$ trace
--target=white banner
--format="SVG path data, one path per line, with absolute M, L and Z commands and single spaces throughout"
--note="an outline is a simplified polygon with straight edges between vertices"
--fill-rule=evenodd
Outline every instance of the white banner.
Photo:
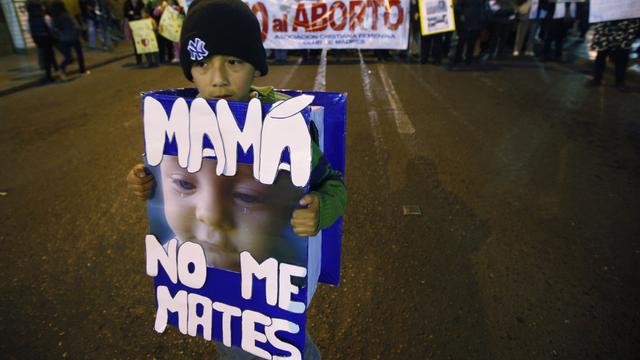
M 607 21 L 629 19 L 636 18 L 640 18 L 640 0 L 590 0 L 590 9 L 589 22 L 592 23 Z
M 336 49 L 352 48 L 369 49 L 406 49 L 408 43 L 409 21 L 409 0 L 299 0 L 249 0 L 247 2 L 261 24 L 264 47 L 272 49 L 319 49 L 323 48 Z

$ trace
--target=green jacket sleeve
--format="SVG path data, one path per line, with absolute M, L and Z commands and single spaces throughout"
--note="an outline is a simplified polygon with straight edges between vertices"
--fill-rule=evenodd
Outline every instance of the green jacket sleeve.
M 319 225 L 317 230 L 321 230 L 330 226 L 341 216 L 343 215 L 346 207 L 347 197 L 346 188 L 340 172 L 333 169 L 316 143 L 312 142 L 312 171 L 310 181 L 310 191 L 315 192 L 319 195 L 320 200 L 319 209 Z M 259 87 L 254 86 L 251 91 L 257 91 L 261 100 L 266 103 L 272 103 L 290 98 L 288 95 L 277 92 L 271 86 Z
M 341 173 L 333 169 L 322 153 L 317 144 L 312 143 L 312 170 L 310 182 L 310 191 L 316 192 L 319 196 L 320 200 L 319 209 L 319 223 L 318 230 L 326 228 L 332 225 L 339 217 L 343 215 L 346 207 L 347 197 L 346 187 L 343 181 Z

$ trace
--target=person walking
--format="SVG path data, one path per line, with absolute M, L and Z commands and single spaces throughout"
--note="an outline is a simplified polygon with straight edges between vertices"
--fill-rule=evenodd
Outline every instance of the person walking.
M 572 27 L 575 16 L 575 3 L 569 2 L 557 4 L 548 0 L 542 0 L 540 6 L 547 11 L 544 23 L 545 31 L 545 36 L 543 52 L 543 61 L 562 61 L 564 44 L 568 31 Z M 553 57 L 551 55 L 551 49 L 553 43 L 554 49 Z
M 499 56 L 503 53 L 505 47 L 516 19 L 516 3 L 512 0 L 490 0 L 490 8 L 492 12 L 489 23 L 490 37 L 489 41 L 488 58 L 493 59 Z
M 126 0 L 124 3 L 123 13 L 125 18 L 127 22 L 126 26 L 129 26 L 128 23 L 134 21 L 142 19 L 142 11 L 144 7 L 142 0 Z M 140 65 L 142 62 L 142 56 L 137 53 L 135 46 L 135 41 L 132 34 L 130 37 L 131 41 L 134 51 L 135 55 L 136 65 Z
M 101 37 L 102 42 L 103 46 L 103 50 L 107 51 L 111 51 L 113 46 L 109 29 L 110 27 L 111 16 L 108 4 L 108 0 L 94 0 L 94 10 L 96 18 L 96 24 L 99 31 L 98 33 Z
M 159 63 L 162 64 L 169 63 L 173 60 L 174 54 L 173 50 L 173 45 L 172 41 L 168 39 L 159 32 L 161 31 L 157 31 L 156 36 L 157 41 L 159 50 Z M 151 5 L 151 2 L 147 3 L 151 6 L 150 13 L 156 24 L 160 24 L 161 19 L 164 12 L 166 8 L 170 6 L 167 1 L 162 1 L 155 5 Z
M 64 58 L 60 65 L 61 75 L 64 79 L 67 75 L 66 68 L 72 61 L 71 49 L 75 50 L 79 73 L 83 75 L 88 75 L 89 73 L 86 69 L 82 50 L 82 46 L 80 42 L 80 32 L 74 20 L 67 11 L 63 2 L 58 0 L 51 3 L 51 9 L 53 21 L 54 33 L 58 41 L 59 46 Z
M 487 23 L 490 10 L 488 7 L 488 0 L 458 0 L 455 6 L 455 10 L 459 19 L 457 32 L 458 36 L 458 41 L 455 52 L 453 63 L 455 66 L 462 60 L 463 52 L 465 55 L 465 64 L 472 64 L 476 43 L 479 36 Z
M 86 33 L 89 49 L 96 49 L 96 16 L 95 11 L 94 0 L 79 0 L 79 6 L 81 14 L 85 23 L 86 29 Z
M 528 33 L 533 30 L 531 26 L 530 14 L 531 8 L 531 4 L 532 0 L 526 0 L 523 2 L 520 0 L 520 3 L 517 8 L 517 16 L 518 22 L 514 47 L 513 56 L 519 56 L 523 50 L 524 43 Z M 529 47 L 529 44 L 526 45 Z
M 597 51 L 594 67 L 594 77 L 588 84 L 597 86 L 601 85 L 606 65 L 606 60 L 609 56 L 613 59 L 615 66 L 615 85 L 619 90 L 626 91 L 625 78 L 626 71 L 629 60 L 630 50 L 633 43 L 640 35 L 640 18 L 624 20 L 603 22 L 595 24 L 593 38 L 591 48 Z
M 49 26 L 45 20 L 45 13 L 43 4 L 38 0 L 29 0 L 26 4 L 26 8 L 28 15 L 29 30 L 41 56 L 42 63 L 42 67 L 45 71 L 45 77 L 43 80 L 50 82 L 55 80 L 52 75 L 52 69 L 57 68 L 54 52 L 54 38 L 53 33 Z
M 539 35 L 542 20 L 544 17 L 544 10 L 541 9 L 539 5 L 539 1 L 535 0 L 530 0 L 531 6 L 529 13 L 529 23 L 528 27 L 526 43 L 525 56 L 535 56 L 535 51 L 536 44 L 540 43 L 541 39 Z

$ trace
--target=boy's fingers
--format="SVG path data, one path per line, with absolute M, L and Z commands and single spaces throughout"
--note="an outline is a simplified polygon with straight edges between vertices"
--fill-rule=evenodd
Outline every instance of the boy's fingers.
M 146 199 L 146 193 L 142 192 L 133 191 L 135 192 L 133 193 L 137 196 L 136 197 L 143 199 L 143 200 Z
M 146 176 L 147 176 L 144 166 L 145 165 L 139 164 L 134 167 L 134 174 L 139 178 L 143 178 Z
M 303 197 L 299 202 L 300 205 L 303 206 L 309 206 L 313 204 L 317 201 L 316 196 L 311 194 L 307 194 L 303 196 Z
M 129 189 L 135 192 L 149 192 L 152 188 L 153 187 L 149 184 L 142 185 L 136 184 L 130 184 L 129 187 Z
M 293 212 L 292 219 L 297 219 L 301 220 L 308 219 L 316 219 L 317 217 L 316 212 L 312 210 L 306 209 L 298 209 Z
M 306 227 L 308 228 L 300 228 L 294 229 L 294 232 L 299 236 L 312 236 L 316 234 L 316 233 L 314 228 Z
M 147 176 L 149 177 L 141 178 L 135 177 L 127 179 L 128 184 L 130 187 L 137 186 L 148 186 L 153 184 L 153 177 L 151 176 Z
M 316 225 L 316 221 L 313 221 L 313 219 L 292 219 L 290 223 L 291 223 L 292 226 L 296 227 L 307 226 L 311 226 L 309 227 Z

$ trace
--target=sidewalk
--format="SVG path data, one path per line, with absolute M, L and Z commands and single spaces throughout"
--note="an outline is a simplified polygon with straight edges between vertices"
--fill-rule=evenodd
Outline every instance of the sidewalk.
M 41 85 L 45 72 L 39 69 L 37 53 L 37 48 L 29 49 L 28 54 L 16 54 L 0 57 L 0 96 L 2 96 L 33 87 Z M 133 49 L 130 42 L 124 40 L 117 43 L 112 51 L 92 50 L 83 47 L 83 52 L 86 68 L 91 70 L 133 55 Z M 71 74 L 77 74 L 77 61 L 68 66 L 67 71 Z M 56 61 L 61 62 L 62 56 L 56 49 Z M 72 53 L 75 59 L 75 52 Z

